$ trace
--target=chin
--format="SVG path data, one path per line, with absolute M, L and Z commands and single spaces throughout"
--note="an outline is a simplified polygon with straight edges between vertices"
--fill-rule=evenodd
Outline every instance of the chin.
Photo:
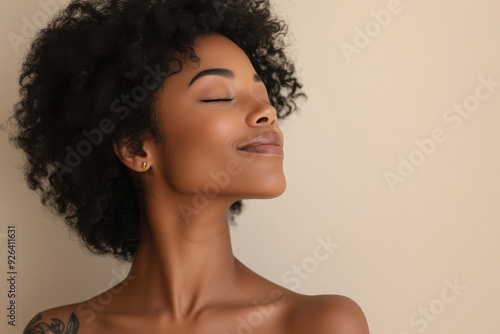
M 252 191 L 250 195 L 254 198 L 273 198 L 281 196 L 284 192 L 286 188 L 286 180 L 283 174 L 279 176 L 261 178 L 253 183 Z

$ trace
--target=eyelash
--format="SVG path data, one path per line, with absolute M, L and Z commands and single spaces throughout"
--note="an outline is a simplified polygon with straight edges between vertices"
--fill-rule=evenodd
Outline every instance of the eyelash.
M 221 99 L 214 99 L 200 100 L 203 102 L 229 102 L 233 100 L 233 98 L 223 98 Z

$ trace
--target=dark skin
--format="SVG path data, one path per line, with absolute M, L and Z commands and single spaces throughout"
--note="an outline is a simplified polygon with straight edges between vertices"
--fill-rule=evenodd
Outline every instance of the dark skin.
M 124 144 L 115 147 L 116 156 L 133 172 L 140 194 L 141 222 L 145 232 L 127 278 L 115 287 L 87 301 L 47 310 L 26 327 L 25 333 L 174 333 L 206 334 L 247 333 L 368 334 L 368 324 L 359 306 L 349 298 L 337 295 L 306 296 L 293 292 L 263 278 L 245 266 L 233 255 L 226 212 L 231 204 L 240 199 L 277 197 L 285 191 L 286 183 L 282 166 L 284 157 L 275 146 L 270 151 L 251 152 L 238 149 L 264 133 L 275 133 L 283 142 L 283 135 L 277 124 L 276 111 L 269 101 L 265 85 L 259 78 L 245 53 L 228 39 L 216 33 L 199 37 L 195 46 L 196 53 L 201 59 L 199 65 L 186 62 L 181 72 L 169 77 L 162 91 L 157 110 L 164 143 L 158 143 L 152 137 L 145 141 L 140 152 L 132 154 Z M 227 70 L 202 76 L 192 82 L 193 78 L 202 71 L 213 68 Z M 214 175 L 228 175 L 223 185 L 214 188 Z M 205 194 L 205 201 L 200 200 L 199 193 Z

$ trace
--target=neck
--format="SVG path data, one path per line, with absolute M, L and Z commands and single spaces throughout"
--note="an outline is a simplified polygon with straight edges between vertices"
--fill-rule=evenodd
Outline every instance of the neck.
M 165 310 L 179 318 L 184 318 L 196 313 L 208 304 L 223 298 L 236 281 L 237 271 L 237 261 L 232 252 L 229 227 L 226 214 L 229 206 L 227 201 L 212 199 L 203 209 L 190 214 L 187 220 L 186 211 L 181 209 L 188 200 L 180 201 L 167 200 L 155 195 L 146 205 L 143 226 L 142 241 L 137 251 L 127 280 L 130 285 L 128 289 L 146 309 Z

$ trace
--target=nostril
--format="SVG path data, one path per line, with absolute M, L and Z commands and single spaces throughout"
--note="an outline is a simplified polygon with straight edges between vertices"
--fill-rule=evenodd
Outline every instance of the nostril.
M 257 122 L 257 123 L 261 123 L 262 120 L 266 121 L 269 119 L 266 117 L 262 117 L 258 119 Z

